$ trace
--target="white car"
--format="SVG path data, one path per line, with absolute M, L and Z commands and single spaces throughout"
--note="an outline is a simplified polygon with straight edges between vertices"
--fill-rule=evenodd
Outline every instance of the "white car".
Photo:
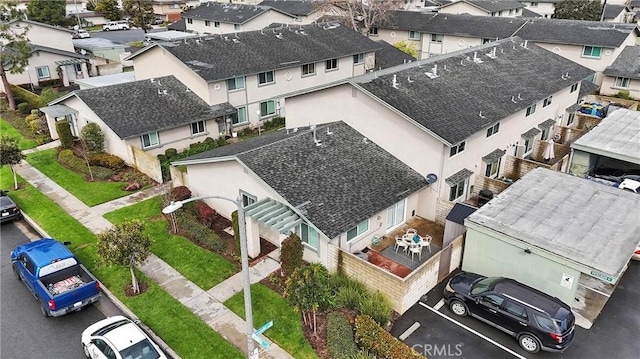
M 87 358 L 96 359 L 167 359 L 166 355 L 160 349 L 140 328 L 136 323 L 123 316 L 112 316 L 93 324 L 84 330 L 81 336 L 81 341 L 84 353 Z
M 80 29 L 74 32 L 73 37 L 74 39 L 78 39 L 91 38 L 90 33 L 83 29 Z
M 637 194 L 640 194 L 640 182 L 632 179 L 624 179 L 624 181 L 618 185 L 618 188 L 628 190 Z

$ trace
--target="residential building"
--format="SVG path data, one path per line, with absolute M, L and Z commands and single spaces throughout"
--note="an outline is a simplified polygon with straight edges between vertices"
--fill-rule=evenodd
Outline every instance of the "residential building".
M 331 23 L 323 23 L 303 26 L 285 26 L 228 35 L 211 36 L 174 42 L 155 43 L 132 55 L 136 79 L 144 79 L 174 75 L 195 93 L 210 105 L 228 102 L 237 108 L 237 114 L 231 119 L 229 131 L 248 126 L 256 126 L 263 120 L 285 115 L 285 104 L 282 94 L 311 88 L 363 74 L 375 66 L 375 51 L 382 49 L 379 44 L 346 27 Z
M 466 201 L 472 193 L 476 174 L 499 179 L 502 175 L 505 154 L 521 158 L 531 155 L 534 143 L 554 125 L 566 125 L 566 108 L 578 102 L 581 81 L 593 74 L 591 70 L 519 38 L 509 38 L 451 54 L 417 61 L 285 96 L 287 105 L 287 127 L 292 128 L 338 120 L 342 120 L 359 131 L 366 137 L 381 146 L 422 175 L 434 174 L 437 181 L 421 197 L 415 214 L 442 224 L 453 203 Z
M 539 168 L 530 172 L 464 220 L 467 228 L 462 266 L 462 270 L 478 273 L 487 276 L 500 276 L 512 278 L 560 299 L 572 308 L 577 324 L 589 329 L 613 292 L 640 241 L 637 234 L 640 230 L 640 222 L 635 214 L 640 206 L 640 196 L 627 191 L 556 171 Z
M 552 18 L 555 12 L 555 7 L 557 3 L 564 0 L 539 0 L 535 1 L 527 0 L 516 0 L 523 4 L 526 8 L 526 9 L 541 15 L 542 17 L 547 18 Z M 604 5 L 622 6 L 626 4 L 628 0 L 599 0 Z M 634 0 L 631 0 L 632 3 Z
M 90 74 L 93 76 L 98 76 L 121 73 L 123 69 L 123 62 L 122 60 L 128 46 L 123 44 L 117 43 L 108 39 L 96 37 L 81 39 L 73 39 L 73 45 L 77 52 L 88 57 L 90 65 Z
M 416 60 L 416 58 L 402 51 L 383 40 L 376 41 L 383 49 L 376 51 L 375 58 L 375 69 L 378 70 L 394 66 L 411 62 Z
M 77 80 L 74 82 L 79 86 L 81 90 L 92 88 L 107 86 L 118 84 L 131 82 L 135 81 L 135 74 L 132 72 L 124 72 L 120 73 L 91 77 L 90 78 Z
M 256 5 L 235 4 L 215 2 L 207 2 L 182 14 L 187 32 L 193 32 L 201 34 L 225 34 L 245 31 L 260 30 L 274 23 L 288 24 L 292 24 L 296 22 L 296 16 L 271 7 Z
M 600 91 L 601 95 L 615 95 L 623 91 L 628 91 L 631 97 L 640 100 L 640 46 L 626 46 L 620 53 L 613 63 L 603 71 L 603 80 Z
M 466 14 L 480 16 L 505 17 L 516 17 L 522 15 L 522 9 L 526 6 L 515 0 L 502 0 L 498 1 L 492 0 L 459 0 L 440 6 L 437 13 L 444 14 Z
M 628 23 L 632 21 L 633 15 L 627 6 L 623 5 L 611 4 L 608 3 L 604 5 L 602 16 L 601 14 L 602 21 L 620 23 Z
M 197 0 L 153 0 L 152 3 L 153 11 L 156 17 L 170 22 L 175 21 L 181 19 L 181 13 L 185 10 L 196 7 L 200 5 L 201 1 Z
M 313 0 L 264 0 L 258 3 L 261 6 L 266 6 L 281 11 L 281 12 L 295 16 L 294 22 L 302 24 L 307 24 L 315 22 L 323 16 L 339 15 L 345 11 L 336 6 L 327 4 L 322 4 L 323 8 L 319 7 L 320 2 Z

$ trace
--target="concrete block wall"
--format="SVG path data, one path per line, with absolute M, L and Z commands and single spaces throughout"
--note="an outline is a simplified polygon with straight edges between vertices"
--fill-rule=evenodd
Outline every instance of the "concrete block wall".
M 473 191 L 470 197 L 478 197 L 480 190 L 489 190 L 496 194 L 500 193 L 509 187 L 509 183 L 496 179 L 490 178 L 480 175 L 476 175 Z
M 444 226 L 446 217 L 451 210 L 455 204 L 455 202 L 453 202 L 439 198 L 438 197 L 436 204 L 436 216 L 434 220 L 434 222 Z
M 461 235 L 454 240 L 451 244 L 452 248 L 451 252 L 451 256 L 449 272 L 453 272 L 456 268 L 461 267 L 463 248 L 464 237 L 465 236 Z
M 133 159 L 133 166 L 141 172 L 145 174 L 151 178 L 155 181 L 159 183 L 163 183 L 162 174 L 159 160 L 154 156 L 150 155 L 144 151 L 133 146 L 131 146 L 131 151 Z
M 178 169 L 174 166 L 170 166 L 170 177 L 172 182 L 172 186 L 174 187 L 183 186 L 189 187 L 188 180 L 188 173 L 182 171 Z

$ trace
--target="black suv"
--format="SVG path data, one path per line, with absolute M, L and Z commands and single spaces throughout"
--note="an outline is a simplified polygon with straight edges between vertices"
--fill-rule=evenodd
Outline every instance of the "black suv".
M 22 214 L 19 208 L 15 202 L 7 195 L 7 191 L 0 189 L 0 223 L 11 221 L 22 218 Z
M 562 352 L 568 348 L 573 339 L 575 319 L 570 307 L 558 299 L 533 288 L 511 279 L 499 277 L 486 277 L 472 273 L 460 273 L 449 280 L 444 291 L 444 297 L 449 307 L 454 314 L 460 316 L 470 315 L 487 323 L 515 337 L 524 350 L 534 354 L 540 350 Z

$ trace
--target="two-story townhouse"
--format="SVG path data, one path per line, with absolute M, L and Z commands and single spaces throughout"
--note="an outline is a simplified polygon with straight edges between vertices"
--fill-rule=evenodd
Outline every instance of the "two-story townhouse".
M 197 0 L 153 0 L 152 5 L 153 11 L 156 17 L 165 21 L 175 21 L 181 19 L 181 14 L 184 10 L 196 7 L 200 5 L 201 1 Z
M 265 0 L 259 3 L 260 6 L 267 6 L 285 13 L 295 16 L 295 23 L 306 24 L 315 22 L 324 16 L 330 16 L 342 14 L 344 11 L 336 6 L 328 3 L 321 6 L 319 1 L 313 0 Z
M 628 23 L 632 21 L 633 15 L 629 9 L 626 5 L 610 4 L 608 3 L 604 5 L 603 10 L 601 17 L 602 21 L 610 22 L 623 23 Z
M 555 4 L 563 0 L 539 0 L 535 1 L 527 0 L 517 0 L 525 6 L 525 9 L 533 12 L 540 15 L 541 17 L 548 18 L 552 18 L 555 12 Z
M 599 85 L 602 81 L 602 71 L 614 61 L 625 46 L 635 44 L 640 32 L 637 24 L 629 24 L 572 20 L 532 18 L 509 18 L 446 14 L 428 14 L 404 11 L 392 11 L 387 21 L 382 25 L 371 29 L 370 36 L 382 39 L 392 44 L 403 40 L 415 44 L 420 59 L 456 51 L 511 36 L 517 36 L 529 41 L 589 68 L 597 72 L 592 80 Z
M 75 52 L 72 40 L 73 31 L 67 29 L 33 21 L 20 19 L 8 23 L 9 27 L 21 32 L 25 27 L 29 29 L 26 34 L 31 48 L 31 56 L 24 72 L 16 74 L 7 73 L 8 82 L 16 85 L 31 84 L 32 88 L 48 85 L 54 80 L 60 80 L 65 87 L 75 80 L 89 77 L 87 67 L 88 57 Z M 0 87 L 4 86 L 0 82 Z
M 210 105 L 228 102 L 237 108 L 237 113 L 231 120 L 231 126 L 259 125 L 259 121 L 285 115 L 285 104 L 281 94 L 315 87 L 363 74 L 375 66 L 375 51 L 382 48 L 379 44 L 346 27 L 333 23 L 321 23 L 304 26 L 283 26 L 254 31 L 204 37 L 174 42 L 155 43 L 128 57 L 133 61 L 136 79 L 145 79 L 173 74 Z
M 629 94 L 632 98 L 640 100 L 640 46 L 627 46 L 622 51 L 614 62 L 603 71 L 604 78 L 600 90 L 600 94 L 605 95 L 615 95 L 622 91 L 629 91 Z
M 244 31 L 258 30 L 266 27 L 273 23 L 292 24 L 295 22 L 296 16 L 274 8 L 258 5 L 233 4 L 214 2 L 206 2 L 197 7 L 185 12 L 182 16 L 185 21 L 185 27 L 187 32 L 193 32 L 201 34 L 223 34 Z
M 371 73 L 322 88 L 294 94 L 286 97 L 288 109 L 287 128 L 338 120 L 342 120 L 425 176 L 433 173 L 438 180 L 421 196 L 417 212 L 419 216 L 432 220 L 441 220 L 451 207 L 451 203 L 466 200 L 472 191 L 476 174 L 497 178 L 503 174 L 501 166 L 505 154 L 524 157 L 530 154 L 535 140 L 549 135 L 553 125 L 565 125 L 565 109 L 578 101 L 580 81 L 594 74 L 591 70 L 519 38 L 509 38 L 450 54 L 414 62 Z
M 498 1 L 492 0 L 459 0 L 441 6 L 438 10 L 438 13 L 445 14 L 467 14 L 479 16 L 506 17 L 516 17 L 522 15 L 522 9 L 526 6 L 515 0 L 502 0 Z

